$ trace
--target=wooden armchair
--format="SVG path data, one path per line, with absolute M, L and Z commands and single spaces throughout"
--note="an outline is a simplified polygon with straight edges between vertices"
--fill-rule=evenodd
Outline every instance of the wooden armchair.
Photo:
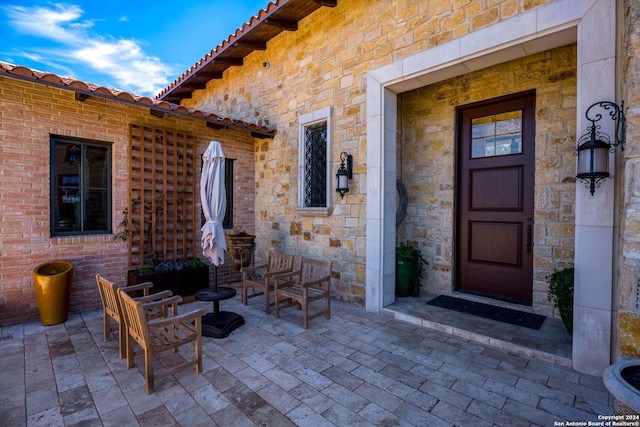
M 247 305 L 248 299 L 259 296 L 264 295 L 265 301 L 265 313 L 269 313 L 271 304 L 270 297 L 270 292 L 273 288 L 273 282 L 272 277 L 277 274 L 286 273 L 292 271 L 294 256 L 268 252 L 267 257 L 267 261 L 263 264 L 251 267 L 243 267 L 240 269 L 242 276 L 242 300 L 244 305 Z M 253 291 L 249 294 L 249 288 Z
M 317 260 L 303 257 L 301 261 L 301 269 L 289 273 L 273 276 L 275 299 L 275 317 L 278 318 L 281 309 L 293 306 L 297 306 L 303 310 L 303 327 L 308 330 L 308 320 L 315 318 L 324 314 L 326 319 L 330 319 L 330 296 L 332 265 L 331 261 L 321 260 Z M 311 315 L 309 313 L 309 303 L 315 301 L 325 299 L 325 308 L 322 310 Z
M 126 342 L 126 335 L 124 322 L 121 311 L 119 298 L 117 294 L 117 290 L 120 286 L 108 281 L 97 273 L 96 278 L 103 307 L 103 318 L 104 342 L 109 341 L 111 332 L 118 330 L 119 336 L 119 348 L 120 358 L 125 358 Z M 165 299 L 172 295 L 171 291 L 164 291 L 149 295 L 149 289 L 154 285 L 150 282 L 146 282 L 137 285 L 126 287 L 127 292 L 142 290 L 144 295 L 136 299 L 143 302 L 150 302 Z M 166 306 L 152 307 L 145 310 L 146 316 L 151 319 L 168 316 L 168 311 Z M 173 314 L 177 315 L 177 304 L 172 304 Z M 117 324 L 112 326 L 111 319 L 115 320 Z
M 145 366 L 146 394 L 151 394 L 154 390 L 154 381 L 177 372 L 191 366 L 195 366 L 196 373 L 200 373 L 202 369 L 202 316 L 206 313 L 203 308 L 179 315 L 166 318 L 149 320 L 146 315 L 146 310 L 158 308 L 179 302 L 183 299 L 179 296 L 174 296 L 167 299 L 149 303 L 144 303 L 132 298 L 127 294 L 126 289 L 118 289 L 122 311 L 126 326 L 126 350 L 127 368 L 133 368 L 135 355 L 144 354 Z M 195 346 L 195 354 L 193 359 L 188 359 L 159 374 L 154 374 L 154 355 L 167 350 L 178 351 L 178 347 L 193 342 Z M 141 351 L 135 352 L 134 347 L 136 343 L 142 347 Z

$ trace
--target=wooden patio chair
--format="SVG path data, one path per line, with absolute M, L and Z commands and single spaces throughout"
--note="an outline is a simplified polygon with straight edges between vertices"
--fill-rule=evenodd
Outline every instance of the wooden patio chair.
M 298 270 L 285 274 L 273 276 L 275 299 L 275 317 L 279 318 L 279 311 L 284 308 L 295 306 L 303 309 L 303 327 L 307 330 L 309 320 L 324 314 L 326 319 L 330 319 L 330 298 L 332 266 L 331 261 L 311 259 L 302 257 L 301 266 Z M 325 299 L 325 308 L 313 314 L 309 314 L 309 305 L 311 302 Z
M 145 368 L 146 394 L 154 393 L 154 381 L 173 374 L 190 366 L 195 366 L 196 373 L 202 373 L 202 316 L 206 313 L 204 309 L 194 310 L 180 315 L 168 317 L 164 319 L 148 319 L 144 312 L 150 308 L 157 308 L 182 301 L 181 296 L 174 296 L 167 299 L 149 303 L 144 303 L 132 298 L 127 294 L 126 289 L 118 289 L 119 296 L 127 333 L 126 352 L 127 368 L 131 368 L 135 365 L 134 358 L 140 354 L 144 354 Z M 177 353 L 178 347 L 194 342 L 195 352 L 193 359 L 189 358 L 158 374 L 154 373 L 154 356 L 164 351 L 171 350 Z M 134 347 L 136 343 L 141 347 L 141 351 L 135 352 Z
M 270 291 L 273 290 L 273 282 L 272 277 L 275 275 L 285 273 L 292 271 L 294 256 L 268 252 L 266 262 L 260 265 L 249 267 L 243 267 L 240 269 L 242 276 L 242 301 L 244 305 L 248 305 L 248 299 L 259 296 L 264 295 L 265 301 L 265 313 L 269 313 L 271 304 L 270 297 Z M 249 288 L 253 291 L 249 294 Z
M 121 311 L 119 298 L 117 294 L 117 290 L 120 286 L 109 281 L 97 273 L 96 278 L 103 307 L 103 319 L 104 341 L 109 341 L 112 332 L 117 330 L 119 335 L 119 350 L 120 358 L 124 358 L 126 349 L 126 335 L 124 322 Z M 164 291 L 149 295 L 149 289 L 154 285 L 150 282 L 146 282 L 137 285 L 125 287 L 127 292 L 132 292 L 142 290 L 144 295 L 136 299 L 143 302 L 150 302 L 165 299 L 172 296 L 171 291 Z M 149 319 L 165 317 L 169 314 L 166 306 L 146 308 L 146 314 Z M 177 315 L 177 304 L 172 304 L 173 315 Z M 116 320 L 116 325 L 112 325 L 111 319 Z

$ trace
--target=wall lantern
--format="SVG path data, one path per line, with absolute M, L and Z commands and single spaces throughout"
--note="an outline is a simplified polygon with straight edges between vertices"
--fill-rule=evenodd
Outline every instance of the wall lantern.
M 343 151 L 340 156 L 341 164 L 338 170 L 336 175 L 337 181 L 337 186 L 336 190 L 340 195 L 342 199 L 345 193 L 349 192 L 348 184 L 348 180 L 353 178 L 352 168 L 353 170 L 353 156 Z M 345 160 L 346 162 L 346 168 L 345 165 Z
M 609 152 L 614 152 L 614 147 L 620 145 L 623 152 L 624 150 L 625 138 L 625 128 L 626 118 L 624 114 L 624 100 L 620 106 L 614 103 L 606 101 L 602 101 L 591 105 L 587 110 L 585 114 L 587 119 L 591 122 L 591 126 L 587 126 L 588 133 L 579 138 L 577 152 L 577 174 L 576 178 L 585 183 L 585 187 L 589 189 L 592 197 L 596 188 L 600 186 L 600 182 L 605 179 L 611 177 L 609 170 Z M 595 123 L 602 119 L 601 113 L 590 114 L 593 107 L 598 107 L 609 112 L 611 119 L 615 121 L 616 125 L 615 134 L 615 140 L 612 144 L 610 137 L 605 133 L 600 132 L 600 126 Z

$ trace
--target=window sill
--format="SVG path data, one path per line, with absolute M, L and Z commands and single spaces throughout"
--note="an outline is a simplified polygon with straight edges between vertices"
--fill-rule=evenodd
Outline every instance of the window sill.
M 299 216 L 312 217 L 327 217 L 331 215 L 334 207 L 315 207 L 311 208 L 297 207 L 296 212 Z

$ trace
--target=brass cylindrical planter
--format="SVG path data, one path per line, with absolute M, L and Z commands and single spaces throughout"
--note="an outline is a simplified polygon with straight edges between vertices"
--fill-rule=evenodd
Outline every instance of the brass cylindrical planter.
M 42 325 L 47 326 L 63 323 L 67 320 L 68 316 L 71 288 L 73 265 L 67 261 L 51 261 L 38 265 L 33 271 L 34 285 L 39 312 Z
M 241 236 L 227 235 L 226 238 L 227 248 L 230 258 L 231 266 L 238 271 L 242 267 L 246 267 L 250 265 L 256 245 L 254 241 L 256 236 L 252 235 Z

